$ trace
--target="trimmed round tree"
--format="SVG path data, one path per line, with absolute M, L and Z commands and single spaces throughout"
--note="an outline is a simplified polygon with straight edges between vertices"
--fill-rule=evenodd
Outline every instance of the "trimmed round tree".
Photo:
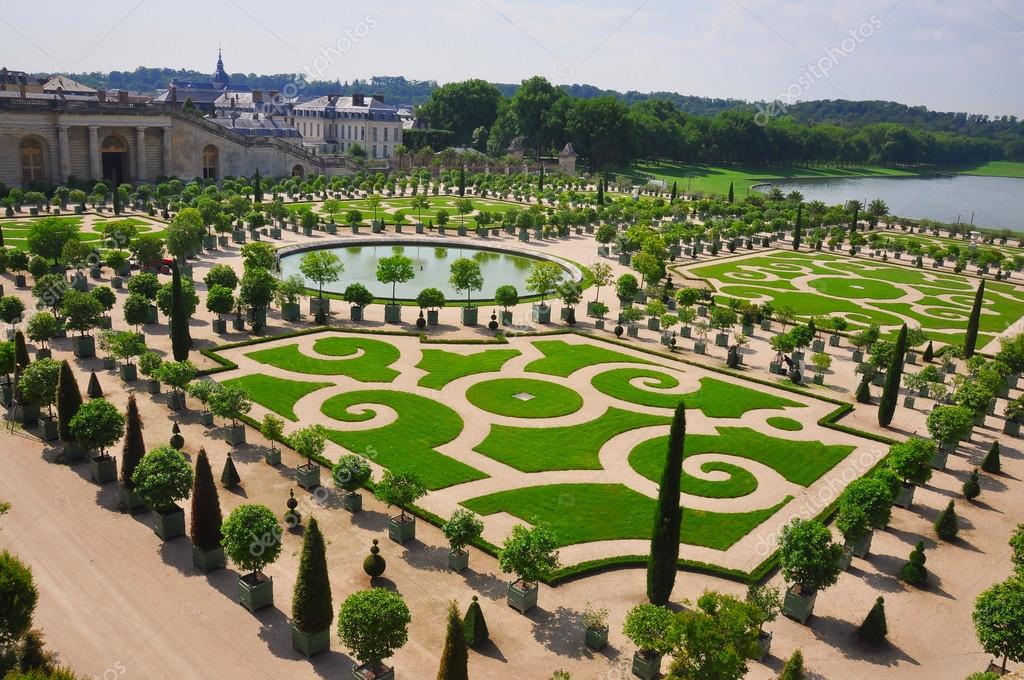
M 797 589 L 797 594 L 804 596 L 811 596 L 835 583 L 838 579 L 839 571 L 838 561 L 842 552 L 841 546 L 833 543 L 830 531 L 820 521 L 797 518 L 783 527 L 779 542 L 782 571 L 786 581 Z
M 471 307 L 471 292 L 482 290 L 484 284 L 484 280 L 479 263 L 473 259 L 465 258 L 459 258 L 451 264 L 449 283 L 455 291 L 466 291 L 466 308 Z
M 926 423 L 929 433 L 936 442 L 944 445 L 953 444 L 969 430 L 972 425 L 974 415 L 971 410 L 963 406 L 951 405 L 941 405 L 935 407 L 928 416 Z
M 194 547 L 204 551 L 213 551 L 220 547 L 222 536 L 221 532 L 222 514 L 218 495 L 211 468 L 205 448 L 200 448 L 197 456 L 191 498 L 191 512 L 190 535 Z
M 397 506 L 400 510 L 398 521 L 403 523 L 407 521 L 405 509 L 426 494 L 427 490 L 420 480 L 413 473 L 385 471 L 381 479 L 375 486 L 374 495 L 389 506 Z
M 329 629 L 333 618 L 332 596 L 328 572 L 324 537 L 315 518 L 311 518 L 305 529 L 299 567 L 294 587 L 292 606 L 292 624 L 295 629 L 307 635 L 322 633 Z
M 125 418 L 114 405 L 102 398 L 97 398 L 82 405 L 69 423 L 70 433 L 83 449 L 97 452 L 98 459 L 107 457 L 106 450 L 120 440 L 125 431 Z
M 349 493 L 353 493 L 366 484 L 372 478 L 372 469 L 369 464 L 363 457 L 353 454 L 349 454 L 342 457 L 332 468 L 332 476 L 336 485 Z
M 675 411 L 668 441 L 668 451 L 660 485 L 647 568 L 647 597 L 652 604 L 663 605 L 668 602 L 674 585 L 678 565 L 680 528 L 682 511 L 680 506 L 682 465 L 683 461 L 686 429 L 685 414 L 685 405 L 680 401 Z
M 398 283 L 404 283 L 413 279 L 415 275 L 412 259 L 404 255 L 397 254 L 388 257 L 380 258 L 377 263 L 376 278 L 380 283 L 392 285 L 392 305 L 397 305 L 396 290 Z
M 363 667 L 379 676 L 387 671 L 381 663 L 408 641 L 408 627 L 411 621 L 409 609 L 400 595 L 385 589 L 376 588 L 353 593 L 343 603 L 339 612 L 337 629 L 339 637 Z
M 927 483 L 933 474 L 930 464 L 935 455 L 936 447 L 935 442 L 917 437 L 912 437 L 904 441 L 893 445 L 886 459 L 885 464 L 891 470 L 906 484 L 914 484 L 921 485 Z
M 31 569 L 5 549 L 0 554 L 0 640 L 5 647 L 14 645 L 28 633 L 32 625 L 32 618 L 38 599 L 38 591 L 34 584 Z
M 504 573 L 516 575 L 513 585 L 520 582 L 525 590 L 533 589 L 539 581 L 549 578 L 559 566 L 559 555 L 557 549 L 557 541 L 552 531 L 544 525 L 537 525 L 530 529 L 518 524 L 513 527 L 509 536 L 505 540 L 499 553 L 499 566 Z
M 262 580 L 262 569 L 276 560 L 282 548 L 281 540 L 283 529 L 272 511 L 266 506 L 259 504 L 241 504 L 234 509 L 221 525 L 222 538 L 221 543 L 232 563 L 247 572 L 246 576 L 253 580 Z
M 623 626 L 623 634 L 636 645 L 638 649 L 637 654 L 647 658 L 660 656 L 672 650 L 672 644 L 669 639 L 670 630 L 674 622 L 674 616 L 672 612 L 664 607 L 647 603 L 643 603 L 635 606 L 627 612 Z
M 53 417 L 52 408 L 56 400 L 60 369 L 60 363 L 52 359 L 42 359 L 27 366 L 22 373 L 18 385 L 22 402 L 35 405 L 41 408 L 45 407 L 50 416 Z
M 997 658 L 1002 657 L 1002 672 L 1005 673 L 1007 661 L 1024 662 L 1024 616 L 1020 616 L 1024 609 L 1024 578 L 1011 578 L 1006 581 L 997 584 L 985 591 L 977 598 L 972 616 L 977 637 L 983 649 Z
M 193 472 L 187 461 L 181 453 L 172 447 L 164 445 L 155 448 L 145 454 L 134 470 L 132 477 L 135 492 L 158 514 L 167 514 L 178 509 L 176 502 L 190 497 L 193 480 Z

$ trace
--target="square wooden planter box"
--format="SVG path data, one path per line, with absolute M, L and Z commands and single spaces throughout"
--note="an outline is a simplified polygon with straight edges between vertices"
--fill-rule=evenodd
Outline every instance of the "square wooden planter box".
M 384 308 L 385 310 L 385 323 L 397 324 L 401 323 L 401 318 L 402 306 L 397 304 L 386 304 Z
M 238 593 L 239 603 L 251 612 L 255 612 L 263 608 L 273 605 L 273 581 L 271 577 L 261 574 L 246 574 L 238 577 Z
M 416 538 L 416 521 L 414 516 L 407 516 L 403 522 L 401 516 L 389 517 L 388 528 L 389 539 L 401 545 Z
M 240 425 L 230 425 L 226 428 L 225 437 L 225 441 L 229 444 L 233 446 L 244 444 L 246 440 L 245 429 L 244 425 L 238 424 Z
M 72 340 L 74 355 L 78 358 L 90 358 L 95 356 L 95 338 L 92 336 L 75 336 Z
M 859 540 L 855 542 L 846 542 L 845 546 L 851 549 L 853 555 L 862 559 L 866 557 L 870 550 L 873 537 L 873 531 L 869 531 Z
M 134 492 L 123 487 L 120 490 L 121 505 L 125 511 L 131 514 L 135 514 L 146 509 L 147 506 L 140 496 Z
M 117 476 L 117 464 L 116 459 L 108 455 L 90 457 L 90 472 L 91 478 L 95 483 L 100 484 L 116 480 Z
M 534 322 L 543 324 L 550 323 L 551 317 L 551 310 L 550 306 L 544 305 L 533 305 L 531 309 L 531 317 Z
M 137 378 L 137 367 L 133 364 L 122 364 L 119 368 L 120 379 L 124 382 L 134 382 Z
M 156 380 L 151 379 L 147 381 L 146 389 L 148 393 L 152 395 L 159 394 L 161 390 L 161 386 L 160 382 Z
M 223 548 L 219 547 L 207 550 L 202 549 L 197 546 L 193 545 L 192 550 L 193 562 L 194 566 L 205 573 L 226 567 L 226 560 Z
M 214 424 L 214 414 L 208 410 L 200 411 L 200 418 L 201 424 L 207 427 L 212 427 Z
M 345 492 L 342 496 L 342 504 L 345 510 L 354 513 L 362 511 L 362 496 L 359 492 Z
M 280 449 L 273 448 L 264 450 L 263 456 L 266 464 L 273 466 L 281 465 L 281 453 Z
M 660 675 L 662 655 L 637 650 L 634 654 L 632 659 L 631 670 L 634 675 L 644 680 L 652 680 Z
M 805 624 L 807 619 L 812 615 L 817 593 L 807 596 L 795 592 L 791 589 L 786 590 L 783 606 L 783 613 L 787 616 Z
M 894 505 L 906 509 L 910 507 L 912 503 L 916 487 L 912 484 L 904 484 L 898 491 L 894 500 Z
M 365 665 L 359 666 L 352 670 L 352 680 L 395 680 L 395 674 L 394 669 L 388 667 L 381 664 L 372 668 Z
M 293 322 L 299 320 L 300 316 L 300 306 L 296 303 L 287 303 L 282 306 L 281 313 L 284 320 Z
M 296 479 L 300 487 L 308 490 L 320 486 L 320 476 L 321 472 L 320 465 L 316 463 L 307 463 L 296 468 Z
M 312 633 L 307 633 L 300 630 L 292 623 L 292 644 L 294 649 L 309 658 L 321 652 L 328 650 L 330 645 L 330 627 L 320 631 Z
M 153 511 L 154 532 L 165 541 L 181 536 L 185 536 L 185 516 L 183 510 L 179 507 L 175 506 L 171 511 L 164 513 L 157 511 Z
M 478 324 L 478 308 L 472 307 L 461 307 L 462 324 L 466 326 L 474 326 Z
M 772 633 L 765 631 L 761 631 L 757 642 L 758 654 L 755 658 L 756 660 L 761 661 L 767 657 L 770 651 L 773 637 Z
M 460 572 L 466 569 L 469 563 L 469 554 L 467 550 L 452 551 L 450 550 L 448 554 L 448 567 L 453 571 Z
M 1020 423 L 1012 420 L 1006 420 L 1002 429 L 1003 433 L 1013 436 L 1019 436 L 1020 432 Z
M 49 442 L 54 441 L 58 439 L 58 424 L 55 419 L 47 417 L 41 417 L 38 422 L 38 432 L 39 436 L 42 441 Z
M 949 452 L 942 447 L 938 447 L 935 454 L 930 462 L 930 467 L 939 470 L 945 470 L 948 458 Z
M 585 628 L 584 641 L 586 646 L 599 652 L 603 647 L 607 645 L 608 640 L 609 630 L 607 626 L 600 628 Z
M 694 352 L 701 355 L 705 354 L 706 350 L 706 343 L 702 342 L 697 342 L 694 346 Z
M 520 581 L 516 581 L 509 584 L 507 588 L 507 604 L 521 613 L 525 614 L 531 609 L 537 605 L 539 590 L 539 586 L 535 584 L 532 588 L 524 588 Z

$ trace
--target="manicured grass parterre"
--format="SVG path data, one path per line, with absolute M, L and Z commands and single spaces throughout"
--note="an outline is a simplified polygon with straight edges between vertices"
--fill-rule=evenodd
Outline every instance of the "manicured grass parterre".
M 955 274 L 929 271 L 875 261 L 853 260 L 826 253 L 778 252 L 755 257 L 729 260 L 690 269 L 690 273 L 708 280 L 718 291 L 717 301 L 723 305 L 731 298 L 771 303 L 775 308 L 790 307 L 801 319 L 816 315 L 843 315 L 855 330 L 875 322 L 889 333 L 895 333 L 903 322 L 921 326 L 936 341 L 958 343 L 963 340 L 977 283 Z M 1024 291 L 1008 283 L 990 282 L 986 287 L 978 344 L 980 349 L 1024 315 Z M 799 278 L 815 292 L 798 289 L 794 282 Z
M 461 354 L 444 350 L 432 349 L 423 349 L 421 361 L 415 367 L 427 372 L 416 384 L 424 387 L 439 390 L 452 381 L 466 376 L 500 371 L 506 362 L 520 354 L 520 350 L 508 349 L 484 350 L 468 354 Z
M 803 429 L 803 425 L 798 421 L 794 419 L 786 417 L 777 416 L 775 417 L 769 417 L 766 421 L 769 426 L 786 431 L 799 431 Z
M 311 393 L 324 388 L 334 386 L 334 383 L 297 381 L 259 374 L 252 374 L 225 381 L 224 384 L 234 386 L 245 390 L 252 401 L 294 422 L 298 420 L 294 410 L 294 405 L 303 397 Z
M 537 472 L 553 470 L 589 470 L 600 469 L 599 454 L 601 448 L 610 439 L 625 432 L 643 427 L 670 424 L 670 417 L 641 414 L 612 407 L 596 420 L 576 425 L 542 428 L 493 425 L 487 437 L 474 450 L 523 472 Z
M 826 445 L 818 441 L 795 441 L 768 436 L 750 428 L 718 427 L 718 435 L 688 434 L 685 443 L 686 455 L 714 453 L 748 459 L 761 463 L 775 470 L 788 481 L 807 487 L 849 455 L 855 447 L 847 445 Z M 629 464 L 640 474 L 653 481 L 660 480 L 666 456 L 668 436 L 648 440 L 636 446 L 630 454 Z
M 526 372 L 540 373 L 562 377 L 567 377 L 581 368 L 604 363 L 628 363 L 651 364 L 652 362 L 637 358 L 602 347 L 586 344 L 571 344 L 561 340 L 540 340 L 532 344 L 544 354 L 544 358 L 535 360 L 525 366 Z
M 657 502 L 621 484 L 584 484 L 547 485 L 504 491 L 468 500 L 462 503 L 467 508 L 484 516 L 499 512 L 506 512 L 533 524 L 545 524 L 552 530 L 560 546 L 604 540 L 635 539 L 649 539 Z M 776 506 L 744 513 L 722 513 L 683 508 L 680 537 L 682 543 L 722 550 L 726 550 L 774 514 L 792 498 L 788 497 Z
M 699 390 L 685 393 L 671 393 L 651 391 L 634 386 L 632 382 L 638 379 L 646 386 L 658 390 L 671 390 L 679 385 L 679 380 L 673 376 L 656 370 L 639 368 L 623 368 L 606 371 L 593 377 L 592 384 L 597 390 L 611 397 L 635 404 L 664 408 L 674 408 L 681 401 L 685 402 L 687 408 L 700 409 L 706 416 L 714 418 L 739 418 L 749 411 L 760 409 L 778 409 L 804 406 L 802 404 L 753 389 L 709 377 L 701 378 Z
M 499 415 L 518 418 L 547 418 L 567 415 L 577 411 L 583 406 L 583 399 L 578 393 L 567 387 L 543 380 L 512 378 L 501 378 L 473 384 L 466 392 L 466 398 L 472 404 L 483 410 Z
M 316 341 L 313 348 L 316 352 L 329 356 L 353 357 L 341 360 L 316 358 L 302 353 L 297 344 L 250 352 L 246 356 L 254 361 L 297 373 L 330 376 L 344 375 L 362 382 L 391 382 L 399 375 L 398 371 L 388 367 L 400 358 L 400 351 L 389 343 L 368 338 L 328 337 Z
M 463 463 L 438 452 L 435 448 L 453 440 L 460 434 L 464 426 L 462 419 L 454 410 L 433 400 L 414 394 L 390 390 L 366 390 L 335 395 L 324 402 L 321 409 L 324 415 L 341 422 L 359 423 L 373 419 L 377 413 L 371 407 L 376 403 L 397 412 L 397 419 L 382 427 L 358 430 L 329 430 L 329 439 L 350 451 L 363 456 L 395 471 L 399 470 L 414 473 L 431 490 L 484 478 L 485 474 Z

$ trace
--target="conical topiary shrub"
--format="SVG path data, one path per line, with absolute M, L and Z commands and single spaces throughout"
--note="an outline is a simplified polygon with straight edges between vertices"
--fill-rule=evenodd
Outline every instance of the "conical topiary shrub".
M 982 470 L 991 474 L 996 474 L 1001 471 L 1000 446 L 998 441 L 993 441 L 990 448 L 983 461 L 981 467 Z
M 227 489 L 235 489 L 240 483 L 240 477 L 229 451 L 220 479 L 222 486 Z
M 184 445 L 184 439 L 181 433 L 179 424 L 175 421 L 172 427 L 172 433 L 169 442 L 170 446 L 176 450 L 181 450 Z
M 884 608 L 884 598 L 878 597 L 874 605 L 857 631 L 857 635 L 860 640 L 871 645 L 880 645 L 885 641 L 887 634 L 887 626 Z
M 937 535 L 943 540 L 950 541 L 956 538 L 959 529 L 958 522 L 954 501 L 950 500 L 946 508 L 940 514 L 936 520 L 934 526 Z
M 204 571 L 225 566 L 221 548 L 222 532 L 221 534 L 222 515 L 217 491 L 208 458 L 204 448 L 200 448 L 196 460 L 191 499 L 191 514 L 190 535 L 194 550 L 205 552 L 218 552 L 216 559 L 204 561 L 200 566 Z
M 28 366 L 30 362 L 30 360 L 24 335 L 21 330 L 16 331 L 14 340 L 15 346 L 15 357 L 16 365 L 24 368 Z
M 455 602 L 450 602 L 448 610 L 448 620 L 446 637 L 436 680 L 468 680 L 468 651 L 463 624 Z
M 467 610 L 463 623 L 464 632 L 466 641 L 469 646 L 475 648 L 481 646 L 489 640 L 489 633 L 485 619 L 478 601 L 478 597 L 474 595 L 471 603 Z
M 103 397 L 103 391 L 98 380 L 98 378 L 94 370 L 90 373 L 90 379 L 88 384 L 87 393 L 89 397 L 94 399 Z
M 862 377 L 857 389 L 856 396 L 857 403 L 867 404 L 871 404 L 871 395 L 869 381 L 866 376 Z
M 83 402 L 79 386 L 68 361 L 61 361 L 57 392 L 58 432 L 62 442 L 69 443 L 75 440 L 69 426 L 70 422 L 81 406 Z
M 969 478 L 964 483 L 962 487 L 962 493 L 966 499 L 972 501 L 980 495 L 981 490 L 979 482 L 979 477 L 977 469 L 974 469 L 971 473 Z
M 142 424 L 134 395 L 129 395 L 126 416 L 126 431 L 122 455 L 122 461 L 120 477 L 121 485 L 129 491 L 135 488 L 132 479 L 136 466 L 145 454 L 145 444 L 142 433 Z
M 908 562 L 901 568 L 900 577 L 905 582 L 918 587 L 922 587 L 926 585 L 928 577 L 928 573 L 925 567 L 926 557 L 924 552 L 925 548 L 923 541 L 919 540 L 914 549 L 909 556 Z
M 304 533 L 303 544 L 298 572 L 294 586 L 292 606 L 292 626 L 303 635 L 304 640 L 292 641 L 304 649 L 299 649 L 310 656 L 325 649 L 324 640 L 310 646 L 311 636 L 318 634 L 329 640 L 329 631 L 333 618 L 332 594 L 329 580 L 324 539 L 316 518 L 311 518 Z
M 363 565 L 364 570 L 372 579 L 381 576 L 384 572 L 386 568 L 386 560 L 380 554 L 380 550 L 377 539 L 374 539 L 370 550 L 370 554 L 365 558 Z
M 786 662 L 781 671 L 778 680 L 804 680 L 805 675 L 804 670 L 804 666 L 802 653 L 799 649 L 794 651 Z
M 930 340 L 922 356 L 923 361 L 928 362 L 928 363 L 932 362 L 934 357 L 934 353 L 933 344 L 931 340 Z

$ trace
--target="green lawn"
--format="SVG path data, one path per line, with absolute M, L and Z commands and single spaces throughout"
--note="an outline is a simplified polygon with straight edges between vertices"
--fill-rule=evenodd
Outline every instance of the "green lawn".
M 794 419 L 786 417 L 780 417 L 769 417 L 766 421 L 769 426 L 786 431 L 799 431 L 803 429 L 803 425 L 798 421 Z
M 469 388 L 466 393 L 467 401 L 483 410 L 499 415 L 518 418 L 547 418 L 563 416 L 579 411 L 583 404 L 583 398 L 572 389 L 553 383 L 541 380 L 514 378 L 501 378 L 477 383 Z
M 649 539 L 657 507 L 657 501 L 620 484 L 556 484 L 504 491 L 468 500 L 461 504 L 484 516 L 499 512 L 507 512 L 531 524 L 542 523 L 550 527 L 560 546 L 604 540 L 635 539 Z M 788 497 L 775 507 L 744 513 L 721 513 L 683 508 L 680 535 L 681 542 L 725 551 L 782 508 L 792 497 Z
M 372 419 L 376 412 L 367 405 L 379 404 L 395 411 L 398 417 L 391 423 L 382 427 L 363 430 L 329 430 L 329 439 L 355 453 L 372 460 L 394 471 L 406 471 L 417 475 L 427 488 L 432 490 L 484 478 L 485 474 L 439 452 L 435 448 L 453 440 L 460 434 L 464 426 L 462 419 L 454 410 L 433 400 L 414 394 L 389 390 L 368 390 L 344 393 L 329 398 L 322 406 L 322 412 L 328 417 L 343 422 L 364 422 Z
M 429 388 L 439 390 L 454 380 L 467 376 L 483 373 L 498 372 L 508 360 L 520 355 L 520 351 L 513 349 L 485 350 L 466 355 L 435 349 L 423 349 L 422 358 L 416 368 L 426 371 L 425 375 L 418 381 L 418 385 Z
M 663 180 L 670 186 L 675 181 L 680 192 L 695 193 L 699 192 L 726 195 L 732 182 L 736 196 L 745 195 L 750 187 L 766 180 L 863 177 L 896 176 L 912 176 L 918 173 L 875 166 L 852 166 L 844 167 L 804 166 L 784 167 L 697 165 L 690 165 L 674 163 L 638 163 L 627 172 L 637 179 L 648 177 Z
M 793 441 L 769 436 L 748 428 L 719 427 L 717 435 L 697 434 L 688 434 L 685 443 L 685 454 L 717 453 L 734 456 L 759 462 L 775 470 L 788 481 L 807 487 L 848 456 L 855 447 L 847 445 L 825 445 L 818 441 Z M 660 481 L 667 453 L 668 437 L 664 436 L 645 441 L 634 448 L 629 457 L 630 465 L 641 475 L 653 481 Z
M 493 424 L 488 435 L 474 450 L 524 472 L 536 472 L 552 470 L 600 469 L 599 454 L 601 447 L 614 436 L 637 428 L 670 424 L 671 418 L 667 416 L 655 416 L 610 408 L 596 420 L 569 426 L 538 428 L 528 428 Z
M 991 176 L 1019 178 L 1024 178 L 1024 163 L 1020 162 L 1006 161 L 990 161 L 984 164 L 973 166 L 958 168 L 956 173 L 966 175 Z
M 654 392 L 636 387 L 630 382 L 640 377 L 644 386 L 659 390 L 672 390 L 680 384 L 675 377 L 655 370 L 639 368 L 619 368 L 598 374 L 591 380 L 595 389 L 608 396 L 635 404 L 647 406 L 674 409 L 680 401 L 685 401 L 687 409 L 699 409 L 709 418 L 739 418 L 749 411 L 760 409 L 778 409 L 804 406 L 802 404 L 753 389 L 708 377 L 700 379 L 700 388 L 693 392 L 679 393 Z
M 296 381 L 258 374 L 252 374 L 225 381 L 224 384 L 238 387 L 246 391 L 253 401 L 278 414 L 294 422 L 299 420 L 293 410 L 296 402 L 304 396 L 320 389 L 333 386 L 335 383 Z
M 366 338 L 338 337 L 329 337 L 315 341 L 314 351 L 329 356 L 354 357 L 349 359 L 331 360 L 309 356 L 301 352 L 298 345 L 294 344 L 247 353 L 246 356 L 258 362 L 297 373 L 328 376 L 344 375 L 363 382 L 392 382 L 400 373 L 388 367 L 400 358 L 400 351 L 390 343 Z
M 637 358 L 608 349 L 588 344 L 572 344 L 559 340 L 541 340 L 533 343 L 545 356 L 526 365 L 525 371 L 565 377 L 584 367 L 604 363 L 628 363 L 651 364 L 652 362 Z

